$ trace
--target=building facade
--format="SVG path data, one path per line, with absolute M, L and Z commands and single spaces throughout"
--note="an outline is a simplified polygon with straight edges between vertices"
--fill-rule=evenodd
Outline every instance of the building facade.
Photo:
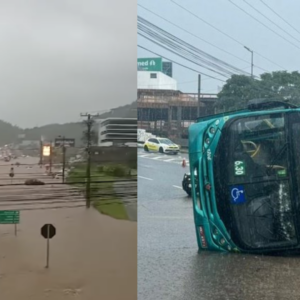
M 149 89 L 138 89 L 138 96 L 137 104 L 138 108 L 138 128 L 144 129 L 157 135 L 172 137 L 176 137 L 187 138 L 187 129 L 198 117 L 213 114 L 215 113 L 215 104 L 218 98 L 216 94 L 200 94 L 200 110 L 198 115 L 198 93 L 183 93 L 177 90 Z
M 138 89 L 144 89 L 149 90 L 147 89 L 162 90 L 177 90 L 177 81 L 173 78 L 161 72 L 149 71 L 138 71 L 137 82 Z
M 98 146 L 102 146 L 127 145 L 134 143 L 135 145 L 137 142 L 137 118 L 109 118 L 102 120 L 97 120 L 98 126 Z

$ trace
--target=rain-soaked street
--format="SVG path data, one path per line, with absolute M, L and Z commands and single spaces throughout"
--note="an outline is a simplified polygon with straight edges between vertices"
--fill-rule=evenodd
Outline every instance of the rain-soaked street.
M 139 217 L 138 222 L 138 290 L 139 299 L 148 300 L 164 299 L 191 300 L 225 300 L 276 299 L 280 300 L 289 299 L 300 299 L 300 288 L 298 281 L 300 274 L 300 257 L 279 257 L 231 254 L 224 254 L 209 252 L 198 253 L 197 248 L 191 201 L 180 188 L 184 172 L 188 172 L 188 168 L 181 168 L 181 157 L 147 153 L 139 149 L 138 166 L 139 177 L 138 186 Z
M 37 157 L 17 159 L 23 165 L 14 168 L 16 172 L 12 184 L 22 184 L 26 178 L 37 178 L 49 184 L 41 186 L 27 186 L 23 185 L 9 186 L 10 180 L 8 174 L 12 163 L 1 162 L 0 181 L 1 186 L 0 203 L 1 210 L 15 209 L 20 211 L 20 223 L 14 236 L 14 225 L 0 225 L 0 282 L 1 300 L 40 300 L 44 299 L 53 300 L 78 299 L 85 300 L 97 300 L 101 299 L 110 300 L 125 299 L 129 300 L 136 299 L 137 266 L 136 262 L 137 252 L 136 248 L 137 238 L 136 222 L 118 220 L 101 214 L 92 208 L 86 210 L 83 197 L 70 193 L 71 188 L 57 183 L 58 179 L 52 179 L 44 175 L 44 170 L 39 168 Z M 57 231 L 50 243 L 50 260 L 49 269 L 45 269 L 46 259 L 46 241 L 41 235 L 41 227 L 48 223 L 53 224 Z

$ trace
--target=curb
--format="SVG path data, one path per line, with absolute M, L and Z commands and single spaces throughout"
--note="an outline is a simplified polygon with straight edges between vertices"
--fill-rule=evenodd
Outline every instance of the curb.
M 183 148 L 185 149 L 180 149 L 180 152 L 183 153 L 188 153 L 189 151 L 189 149 Z

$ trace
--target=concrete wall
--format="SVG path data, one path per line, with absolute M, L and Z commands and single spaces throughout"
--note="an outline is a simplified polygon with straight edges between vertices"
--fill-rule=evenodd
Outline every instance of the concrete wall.
M 125 163 L 132 162 L 137 160 L 137 148 L 135 147 L 102 147 L 94 146 L 92 147 L 91 148 L 91 158 L 93 162 L 102 163 Z
M 138 71 L 138 89 L 142 89 L 171 90 L 177 90 L 177 81 L 174 79 L 160 72 L 139 71 Z M 151 79 L 150 74 L 156 74 L 157 78 L 152 78 Z

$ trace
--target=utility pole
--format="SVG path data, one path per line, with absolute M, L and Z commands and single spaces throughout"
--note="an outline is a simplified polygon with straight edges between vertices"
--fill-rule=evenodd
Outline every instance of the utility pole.
M 65 173 L 66 157 L 66 153 L 65 140 L 65 136 L 61 137 L 63 138 L 62 153 L 63 157 L 61 158 L 63 159 L 62 164 L 63 165 L 62 168 L 62 180 L 64 184 L 65 182 Z
M 200 96 L 201 98 L 201 74 L 198 74 L 198 100 L 197 113 L 197 117 L 200 117 L 200 102 L 201 104 L 200 100 L 201 102 Z
M 91 136 L 93 121 L 91 117 L 91 114 L 81 114 L 82 117 L 87 117 L 86 126 L 87 124 L 87 147 L 86 149 L 87 153 L 87 157 L 86 176 L 86 207 L 88 208 L 90 207 L 91 199 L 90 189 L 91 177 L 91 153 Z
M 60 135 L 57 137 L 62 138 L 62 146 L 61 144 L 62 152 L 62 183 L 65 183 L 65 175 L 66 159 L 66 153 L 65 140 L 65 136 L 60 136 Z
M 254 51 L 249 48 L 245 46 L 244 47 L 245 49 L 251 53 L 251 76 L 253 79 L 253 68 L 254 66 L 253 61 L 253 57 Z
M 43 142 L 41 138 L 40 143 L 40 165 L 44 164 L 43 163 Z

